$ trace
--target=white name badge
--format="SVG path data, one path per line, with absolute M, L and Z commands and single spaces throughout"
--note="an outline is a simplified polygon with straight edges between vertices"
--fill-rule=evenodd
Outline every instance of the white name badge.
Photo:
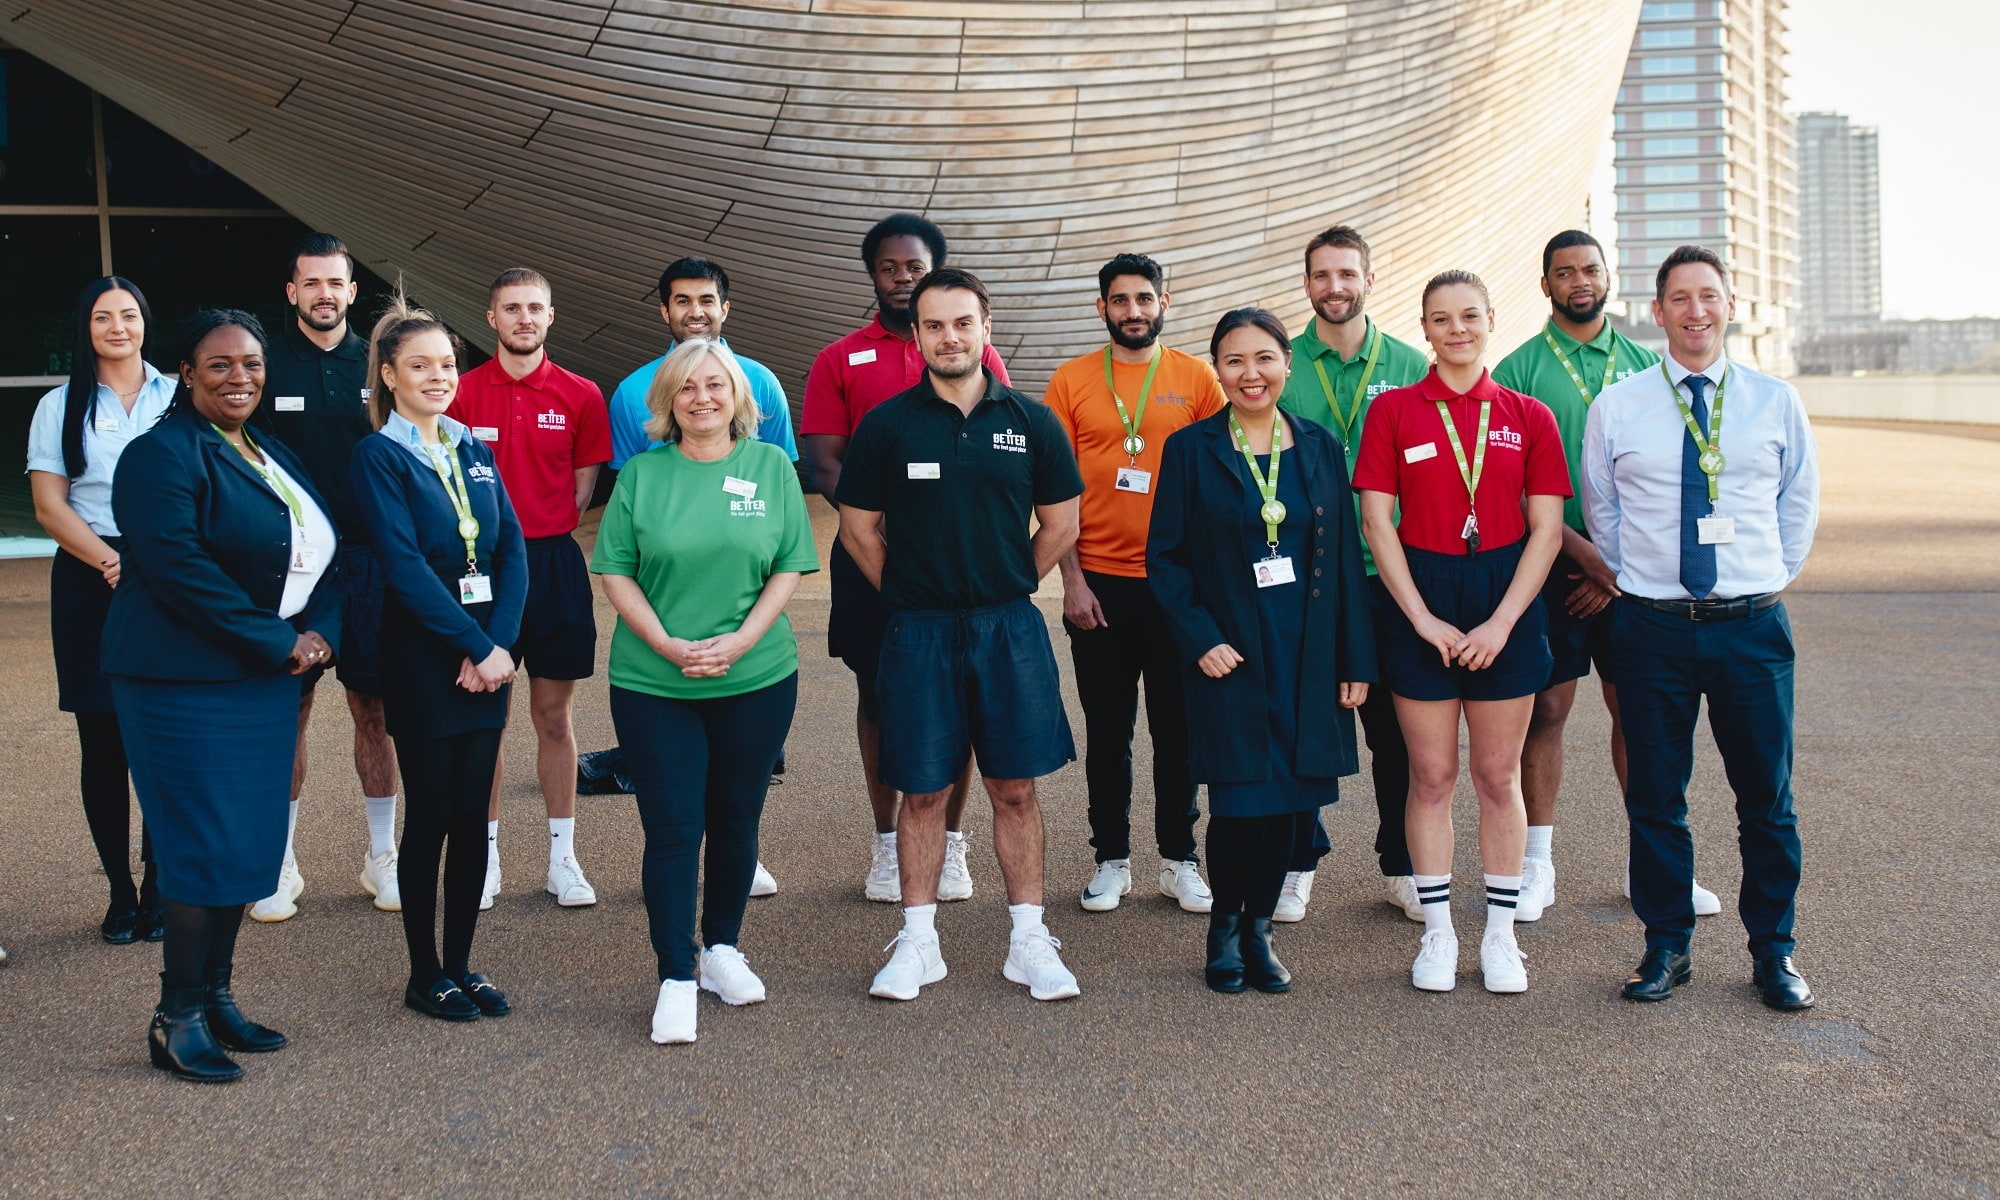
M 1407 448 L 1404 453 L 1406 464 L 1412 464 L 1432 458 L 1437 455 L 1437 449 L 1435 441 L 1423 445 Z
M 1728 544 L 1734 542 L 1734 518 L 1726 516 L 1710 516 L 1697 519 L 1698 543 L 1703 545 Z
M 754 499 L 759 486 L 754 482 L 731 476 L 726 476 L 721 488 L 727 493 L 739 496 L 745 499 Z
M 459 581 L 460 602 L 463 606 L 479 603 L 488 603 L 492 601 L 492 586 L 490 578 L 482 574 L 472 574 L 461 577 Z
M 293 548 L 290 570 L 294 573 L 306 574 L 317 570 L 319 565 L 319 555 L 316 547 L 300 545 Z
M 850 353 L 847 360 L 848 366 L 856 366 L 875 362 L 877 358 L 877 351 L 871 348 Z
M 489 426 L 474 426 L 471 430 L 474 437 L 478 440 L 489 443 L 498 441 L 500 434 L 498 428 Z
M 1144 494 L 1150 493 L 1151 472 L 1131 467 L 1117 469 L 1114 486 L 1115 490 Z
M 939 463 L 920 463 L 912 462 L 907 465 L 908 478 L 933 480 L 942 478 Z
M 120 425 L 116 417 L 110 416 L 99 416 L 94 419 L 94 429 L 101 433 L 114 433 L 119 431 Z
M 305 398 L 301 396 L 276 396 L 275 401 L 275 410 L 282 412 L 294 412 L 303 411 L 305 407 Z
M 1254 577 L 1258 589 L 1294 583 L 1296 580 L 1292 561 L 1288 556 L 1261 560 L 1256 563 L 1254 569 Z

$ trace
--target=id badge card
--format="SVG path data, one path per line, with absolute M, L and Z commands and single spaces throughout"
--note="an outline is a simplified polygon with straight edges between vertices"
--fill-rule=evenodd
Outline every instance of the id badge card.
M 462 605 L 470 605 L 480 603 L 489 603 L 493 600 L 491 578 L 481 574 L 470 574 L 460 578 L 459 583 L 460 601 Z
M 1290 557 L 1274 557 L 1258 561 L 1254 568 L 1255 582 L 1259 589 L 1295 583 L 1294 567 Z
M 1133 467 L 1117 468 L 1114 486 L 1115 490 L 1130 492 L 1140 494 L 1150 493 L 1151 472 Z
M 294 546 L 291 557 L 290 571 L 299 574 L 310 574 L 319 568 L 319 554 L 316 547 L 301 544 Z
M 1704 545 L 1731 544 L 1734 540 L 1734 517 L 1710 515 L 1712 516 L 1697 518 L 1698 543 Z

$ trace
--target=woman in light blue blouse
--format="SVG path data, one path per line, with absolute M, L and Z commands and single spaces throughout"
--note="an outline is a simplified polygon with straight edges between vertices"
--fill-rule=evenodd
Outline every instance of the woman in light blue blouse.
M 101 938 L 112 944 L 160 940 L 163 929 L 149 838 L 142 841 L 143 881 L 135 888 L 129 864 L 130 805 L 127 761 L 108 681 L 99 667 L 99 646 L 124 547 L 111 507 L 112 477 L 125 445 L 153 426 L 172 400 L 176 382 L 147 363 L 141 353 L 152 316 L 142 292 L 128 280 L 111 275 L 84 286 L 75 307 L 70 381 L 42 396 L 32 420 L 26 464 L 37 520 L 59 547 L 50 573 L 51 621 L 61 710 L 75 715 L 81 747 L 81 790 L 88 825 L 110 886 L 110 903 L 100 926 Z

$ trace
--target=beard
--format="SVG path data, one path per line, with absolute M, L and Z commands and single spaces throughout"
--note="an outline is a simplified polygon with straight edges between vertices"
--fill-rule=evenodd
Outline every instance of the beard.
M 500 338 L 501 345 L 511 353 L 523 356 L 531 355 L 543 348 L 546 342 L 546 331 L 530 335 L 514 334 Z
M 966 355 L 962 363 L 956 364 L 943 364 L 925 355 L 926 366 L 930 372 L 941 379 L 952 380 L 962 379 L 979 373 L 983 366 L 983 353 L 972 353 Z
M 1319 301 L 1315 301 L 1313 305 L 1315 313 L 1330 324 L 1344 324 L 1362 316 L 1365 308 L 1365 294 L 1356 293 L 1348 303 L 1347 311 L 1341 315 L 1335 316 L 1332 308 L 1341 301 L 1332 297 Z
M 1164 330 L 1164 315 L 1160 315 L 1148 322 L 1146 331 L 1136 337 L 1126 332 L 1120 324 L 1106 318 L 1105 323 L 1110 339 L 1120 347 L 1130 350 L 1141 350 L 1153 346 Z
M 340 327 L 346 320 L 346 306 L 336 305 L 331 317 L 321 316 L 315 309 L 303 307 L 298 308 L 298 318 L 310 328 L 323 332 L 331 331 Z
M 1608 302 L 1608 297 L 1594 294 L 1588 302 L 1580 306 L 1573 300 L 1554 306 L 1557 312 L 1566 319 L 1576 324 L 1583 325 L 1592 323 L 1602 314 Z

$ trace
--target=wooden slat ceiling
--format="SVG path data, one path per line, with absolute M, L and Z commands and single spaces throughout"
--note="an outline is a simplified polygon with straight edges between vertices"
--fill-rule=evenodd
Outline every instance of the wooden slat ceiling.
M 1299 286 L 1300 249 L 1312 233 L 1339 221 L 1359 225 L 1374 244 L 1378 284 L 1369 308 L 1389 331 L 1414 340 L 1421 281 L 1449 266 L 1478 270 L 1493 287 L 1500 350 L 1531 334 L 1545 310 L 1535 280 L 1545 238 L 1579 221 L 1637 14 L 1638 0 L 1347 0 L 1151 0 L 1127 2 L 844 0 L 207 0 L 111 6 L 92 0 L 0 0 L 3 35 L 188 143 L 309 224 L 340 233 L 377 273 L 397 275 L 459 330 L 485 341 L 485 285 L 503 267 L 531 264 L 556 282 L 558 318 L 551 353 L 609 387 L 665 343 L 652 288 L 661 267 L 685 253 L 718 260 L 733 276 L 732 343 L 777 371 L 795 404 L 815 351 L 867 319 L 873 297 L 857 258 L 860 234 L 887 211 L 920 210 L 946 229 L 954 263 L 979 272 L 996 291 L 995 337 L 1019 383 L 1038 390 L 1056 364 L 1103 342 L 1091 306 L 1096 266 L 1121 249 L 1150 253 L 1167 265 L 1175 303 L 1169 339 L 1197 351 L 1222 310 L 1263 303 L 1297 329 L 1310 314 Z

